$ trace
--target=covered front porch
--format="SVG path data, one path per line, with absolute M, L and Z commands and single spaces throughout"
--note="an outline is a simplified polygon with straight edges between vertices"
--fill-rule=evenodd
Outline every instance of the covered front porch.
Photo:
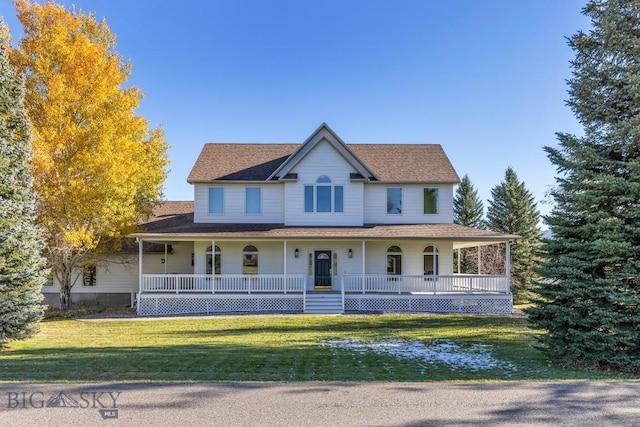
M 508 275 L 457 274 L 453 253 L 462 247 L 502 244 L 506 253 L 505 273 L 509 270 L 509 239 L 467 240 L 409 238 L 399 239 L 318 239 L 276 239 L 252 238 L 248 239 L 226 238 L 188 240 L 174 235 L 170 240 L 139 236 L 139 276 L 138 315 L 158 315 L 233 312 L 274 312 L 329 313 L 387 311 L 469 312 L 476 313 L 510 313 L 511 297 Z M 156 248 L 155 252 L 145 250 L 152 242 Z

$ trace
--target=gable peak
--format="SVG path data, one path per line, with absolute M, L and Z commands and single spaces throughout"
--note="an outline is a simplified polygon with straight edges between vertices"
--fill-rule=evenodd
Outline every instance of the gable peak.
M 376 175 L 346 144 L 329 126 L 326 122 L 322 122 L 320 126 L 301 144 L 295 152 L 291 154 L 287 160 L 281 164 L 279 168 L 273 172 L 269 179 L 281 179 L 285 176 L 322 141 L 326 141 L 335 150 L 362 176 L 368 179 L 379 180 Z

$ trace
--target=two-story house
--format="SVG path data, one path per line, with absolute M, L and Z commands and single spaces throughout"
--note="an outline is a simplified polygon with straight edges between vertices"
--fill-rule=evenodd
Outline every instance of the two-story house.
M 502 243 L 507 253 L 505 271 L 509 271 L 509 242 L 518 237 L 453 224 L 453 196 L 459 177 L 439 144 L 345 144 L 326 124 L 322 124 L 303 144 L 206 144 L 188 177 L 195 194 L 192 213 L 182 204 L 166 203 L 165 212 L 144 226 L 144 231 L 132 235 L 138 242 L 138 314 L 143 315 L 190 313 L 273 311 L 296 312 L 392 311 L 474 312 L 509 313 L 512 305 L 508 275 L 495 276 L 454 274 L 454 251 L 463 248 Z

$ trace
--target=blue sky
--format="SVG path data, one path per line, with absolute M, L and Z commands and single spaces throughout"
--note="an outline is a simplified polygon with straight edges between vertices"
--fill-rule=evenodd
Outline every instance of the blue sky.
M 57 2 L 104 18 L 118 38 L 118 52 L 133 63 L 131 82 L 146 94 L 139 111 L 153 126 L 162 125 L 170 146 L 171 171 L 164 188 L 167 200 L 191 200 L 194 192 L 185 180 L 204 142 L 301 142 L 323 122 L 327 122 L 347 143 L 441 143 L 461 177 L 468 173 L 487 207 L 491 188 L 502 181 L 506 167 L 512 166 L 534 195 L 543 215 L 551 209 L 546 192 L 554 183 L 555 171 L 541 147 L 557 143 L 555 132 L 581 133 L 581 128 L 567 106 L 566 79 L 570 77 L 569 61 L 574 57 L 564 38 L 589 25 L 581 12 L 584 0 L 326 0 L 320 1 L 238 0 L 234 1 L 194 0 L 187 2 L 155 0 L 77 0 Z M 10 0 L 0 1 L 0 13 L 11 27 L 14 43 L 23 35 Z

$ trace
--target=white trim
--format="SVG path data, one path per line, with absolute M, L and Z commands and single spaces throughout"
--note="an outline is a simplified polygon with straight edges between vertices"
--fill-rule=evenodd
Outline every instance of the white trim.
M 137 237 L 139 253 L 138 256 L 138 270 L 139 274 L 138 281 L 138 292 L 140 292 L 140 287 L 142 282 L 143 272 L 143 239 Z
M 277 177 L 281 180 L 301 161 L 311 152 L 316 145 L 323 141 L 329 143 L 336 152 L 352 167 L 365 178 L 372 177 L 379 181 L 379 177 L 364 164 L 364 162 L 357 157 L 340 138 L 326 123 L 322 123 L 296 150 L 266 179 L 270 181 Z
M 283 271 L 286 281 L 287 271 L 287 240 L 284 240 L 283 243 Z
M 511 261 L 510 257 L 511 255 L 510 246 L 510 242 L 507 241 L 505 244 L 506 244 L 506 267 L 505 265 L 506 270 L 505 271 L 507 283 L 507 288 L 510 294 L 510 289 L 511 267 Z

